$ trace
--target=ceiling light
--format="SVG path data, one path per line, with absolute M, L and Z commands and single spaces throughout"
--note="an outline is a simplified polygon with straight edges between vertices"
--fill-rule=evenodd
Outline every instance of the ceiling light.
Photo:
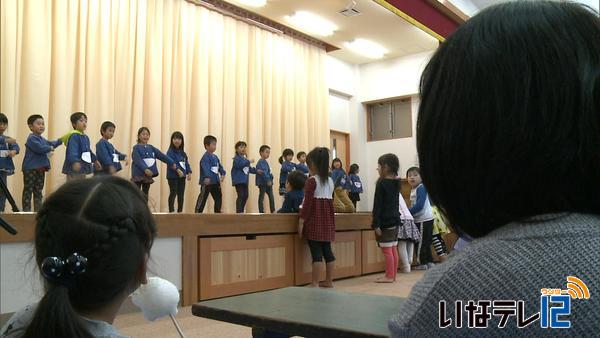
M 350 42 L 345 42 L 345 46 L 351 50 L 356 53 L 367 57 L 376 59 L 381 58 L 387 53 L 390 52 L 386 48 L 370 40 L 358 38 Z
M 310 33 L 316 34 L 322 36 L 327 36 L 332 35 L 334 31 L 338 29 L 336 25 L 329 21 L 324 19 L 321 17 L 309 12 L 303 11 L 298 11 L 292 15 L 286 16 L 286 20 L 296 27 L 305 32 Z
M 235 2 L 240 4 L 249 6 L 254 7 L 262 7 L 266 5 L 267 1 L 268 0 L 232 0 Z

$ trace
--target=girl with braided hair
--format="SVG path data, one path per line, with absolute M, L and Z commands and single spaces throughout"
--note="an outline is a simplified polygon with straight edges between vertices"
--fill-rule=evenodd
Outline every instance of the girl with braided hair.
M 122 337 L 112 325 L 118 310 L 125 299 L 142 284 L 146 283 L 147 262 L 156 232 L 156 226 L 143 195 L 132 183 L 114 176 L 100 176 L 87 180 L 75 180 L 63 185 L 45 201 L 36 217 L 35 251 L 36 263 L 44 279 L 45 294 L 39 303 L 30 305 L 15 314 L 0 331 L 1 337 Z

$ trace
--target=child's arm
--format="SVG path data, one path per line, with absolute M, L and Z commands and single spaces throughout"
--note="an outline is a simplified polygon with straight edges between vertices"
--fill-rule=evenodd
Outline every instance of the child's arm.
M 233 169 L 237 169 L 242 170 L 245 166 L 245 159 L 239 156 L 235 156 L 233 161 L 232 168 Z
M 122 153 L 115 149 L 115 153 L 118 155 L 119 161 L 123 161 L 126 160 L 126 154 Z
M 221 179 L 222 181 L 225 175 L 226 175 L 226 171 L 225 171 L 223 166 L 219 159 L 218 158 L 217 156 L 218 168 L 219 166 L 219 172 L 221 175 Z
M 19 154 L 20 150 L 20 149 L 19 145 L 15 142 L 16 143 L 9 144 L 8 147 L 11 153 L 11 157 L 13 157 L 17 154 Z
M 51 141 L 45 140 L 46 143 L 54 148 L 56 148 L 64 143 L 62 141 L 61 139 L 57 139 L 59 140 Z
M 381 224 L 381 214 L 382 210 L 381 208 L 384 198 L 383 194 L 383 190 L 381 186 L 382 182 L 380 180 L 376 185 L 372 213 L 372 229 L 376 229 L 380 228 Z
M 155 154 L 156 158 L 157 158 L 168 165 L 169 166 L 174 169 L 176 169 L 175 161 L 170 157 L 161 152 L 160 150 L 155 147 L 153 147 L 153 150 Z
M 419 212 L 423 210 L 425 202 L 427 198 L 427 192 L 424 186 L 425 185 L 421 185 L 417 188 L 416 193 L 416 201 L 412 207 L 409 210 L 412 215 L 414 215 Z
M 206 156 L 209 154 L 204 154 L 206 155 L 203 155 L 200 161 L 200 167 L 201 173 L 200 177 L 201 181 L 201 184 L 207 185 L 211 183 L 209 178 L 207 174 L 211 172 L 211 164 L 209 156 Z
M 27 139 L 26 143 L 26 147 L 35 153 L 40 155 L 44 155 L 52 151 L 52 146 L 50 142 L 44 141 L 40 141 L 38 138 L 31 136 Z
M 341 177 L 341 171 L 339 170 L 333 170 L 331 174 L 331 177 L 334 183 L 334 187 L 338 187 L 339 185 L 339 181 Z
M 289 194 L 287 194 L 284 196 L 284 200 L 282 206 L 277 212 L 278 213 L 291 213 L 292 211 L 291 198 L 290 200 Z
M 138 149 L 140 148 L 134 146 L 132 153 L 132 155 L 133 165 L 138 167 L 140 170 L 144 171 L 148 169 L 149 169 L 139 152 Z
M 192 173 L 192 169 L 189 162 L 189 158 L 188 158 L 187 154 L 184 153 L 186 166 L 186 175 L 191 175 Z
M 296 165 L 294 163 L 290 162 L 283 162 L 282 165 L 282 171 L 286 173 L 288 173 L 292 171 L 296 168 Z
M 113 166 L 113 160 L 111 155 L 105 142 L 98 142 L 96 145 L 96 150 L 97 158 L 101 165 L 106 168 L 108 169 L 109 167 Z
M 73 164 L 76 163 L 80 163 L 81 161 L 80 157 L 81 153 L 79 143 L 79 141 L 75 133 L 69 139 L 67 146 L 66 157 L 66 161 L 68 165 L 72 168 Z

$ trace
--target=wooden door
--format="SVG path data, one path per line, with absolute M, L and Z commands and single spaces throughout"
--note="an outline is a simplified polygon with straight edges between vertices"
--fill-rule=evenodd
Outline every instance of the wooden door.
M 330 132 L 330 142 L 331 160 L 337 157 L 342 161 L 343 167 L 348 172 L 350 165 L 350 152 L 349 135 L 350 134 L 338 131 L 332 130 Z

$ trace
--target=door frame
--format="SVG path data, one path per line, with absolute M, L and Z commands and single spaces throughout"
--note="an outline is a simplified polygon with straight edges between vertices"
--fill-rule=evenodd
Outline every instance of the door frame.
M 342 160 L 344 160 L 344 164 L 346 164 L 345 170 L 348 172 L 351 164 L 350 161 L 350 133 L 333 129 L 330 129 L 330 143 L 331 141 L 331 134 L 332 132 L 336 133 L 343 134 L 345 139 L 346 145 L 346 158 Z M 334 149 L 330 149 L 331 153 Z M 333 160 L 333 159 L 334 158 L 330 159 Z

